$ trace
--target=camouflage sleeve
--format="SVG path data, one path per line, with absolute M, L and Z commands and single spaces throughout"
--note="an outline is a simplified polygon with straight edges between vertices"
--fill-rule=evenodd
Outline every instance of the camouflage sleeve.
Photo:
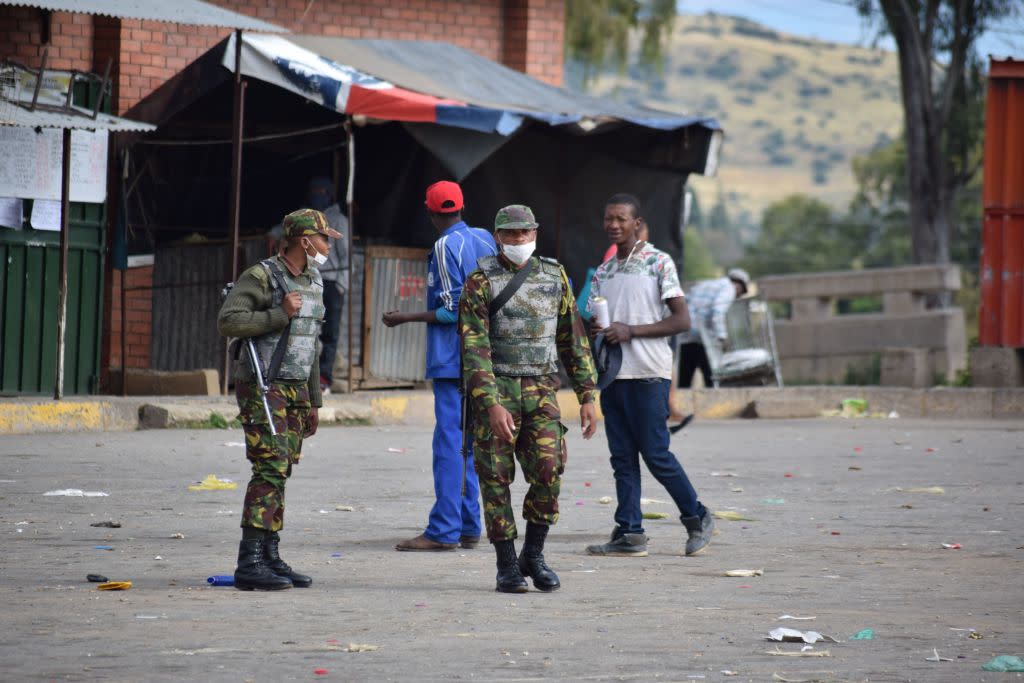
M 222 336 L 243 338 L 261 336 L 267 333 L 283 329 L 288 324 L 289 319 L 283 308 L 273 304 L 273 294 L 269 279 L 262 266 L 257 265 L 248 269 L 240 276 L 222 305 L 218 315 L 218 331 Z
M 563 291 L 556 333 L 556 343 L 560 357 L 579 401 L 581 405 L 596 400 L 597 392 L 595 367 L 588 339 L 564 269 L 562 268 Z
M 465 281 L 459 303 L 459 317 L 463 379 L 468 397 L 473 401 L 474 407 L 481 411 L 487 410 L 498 403 L 498 397 L 491 359 L 488 306 L 490 299 L 490 289 L 488 281 L 481 271 L 476 270 Z

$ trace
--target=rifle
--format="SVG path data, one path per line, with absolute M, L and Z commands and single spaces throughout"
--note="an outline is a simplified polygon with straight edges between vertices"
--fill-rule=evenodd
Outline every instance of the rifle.
M 271 436 L 277 436 L 277 432 L 273 422 L 272 412 L 269 406 L 267 397 L 269 392 L 269 387 L 264 378 L 258 355 L 252 338 L 243 339 L 246 352 L 253 374 L 254 380 L 260 392 L 263 408 L 268 421 L 269 429 Z

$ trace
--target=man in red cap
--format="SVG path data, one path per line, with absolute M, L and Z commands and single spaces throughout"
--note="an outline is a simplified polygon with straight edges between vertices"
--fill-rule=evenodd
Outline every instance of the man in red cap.
M 497 247 L 490 233 L 482 229 L 469 227 L 462 219 L 464 204 L 462 190 L 456 182 L 440 181 L 427 188 L 425 204 L 431 222 L 440 235 L 428 260 L 427 311 L 419 313 L 386 312 L 383 316 L 383 323 L 390 327 L 410 322 L 422 322 L 428 324 L 426 377 L 432 380 L 436 422 L 433 439 L 433 469 L 436 500 L 423 534 L 396 544 L 398 551 L 450 551 L 457 547 L 472 548 L 478 544 L 481 531 L 478 480 L 470 452 L 462 453 L 463 443 L 460 384 L 460 349 L 457 327 L 459 301 L 465 280 L 476 269 L 479 257 L 496 255 Z

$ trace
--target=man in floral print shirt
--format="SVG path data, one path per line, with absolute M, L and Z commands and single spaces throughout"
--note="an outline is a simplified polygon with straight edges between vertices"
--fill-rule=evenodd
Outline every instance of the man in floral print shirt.
M 616 256 L 600 266 L 592 278 L 589 305 L 592 309 L 595 296 L 606 298 L 609 312 L 609 327 L 595 331 L 604 335 L 605 342 L 622 346 L 622 365 L 615 379 L 600 395 L 617 491 L 616 526 L 608 543 L 587 547 L 589 554 L 638 557 L 647 555 L 647 538 L 642 527 L 640 457 L 676 503 L 689 536 L 684 547 L 686 556 L 700 552 L 710 541 L 714 525 L 710 511 L 699 501 L 696 491 L 676 457 L 668 450 L 670 437 L 666 422 L 668 415 L 667 401 L 672 372 L 672 351 L 665 339 L 690 328 L 689 312 L 671 256 L 636 238 L 641 219 L 638 199 L 628 194 L 615 194 L 605 203 L 604 228 L 611 242 L 617 245 Z

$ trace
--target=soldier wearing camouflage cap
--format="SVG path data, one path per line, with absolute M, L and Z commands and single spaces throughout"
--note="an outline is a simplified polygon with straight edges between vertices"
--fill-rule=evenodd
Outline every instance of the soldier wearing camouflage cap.
M 244 271 L 227 296 L 218 316 L 218 330 L 225 337 L 254 340 L 262 373 L 269 388 L 267 398 L 277 434 L 272 436 L 257 384 L 244 356 L 234 364 L 233 376 L 246 445 L 246 455 L 253 468 L 242 509 L 242 535 L 234 584 L 241 590 L 271 590 L 311 586 L 312 579 L 293 570 L 278 554 L 279 532 L 283 526 L 285 483 L 301 457 L 303 439 L 316 434 L 321 396 L 318 364 L 320 327 L 324 318 L 323 281 L 317 267 L 325 263 L 331 240 L 342 236 L 330 227 L 323 213 L 312 209 L 302 209 L 286 215 L 283 222 L 285 241 L 277 254 Z
M 596 376 L 588 341 L 564 268 L 552 259 L 533 256 L 538 224 L 531 209 L 523 205 L 511 205 L 500 210 L 495 217 L 495 234 L 502 254 L 481 258 L 465 285 L 460 304 L 463 376 L 474 411 L 475 464 L 481 487 L 487 534 L 497 553 L 497 591 L 516 593 L 528 590 L 525 577 L 532 577 L 535 589 L 547 592 L 560 588 L 558 576 L 548 567 L 542 553 L 549 526 L 558 521 L 558 497 L 566 453 L 557 397 L 557 361 L 560 356 L 581 406 L 582 435 L 589 440 L 596 428 Z M 528 526 L 521 556 L 514 550 L 517 533 L 509 490 L 517 459 L 530 486 L 522 509 Z M 513 282 L 526 269 L 525 279 Z

